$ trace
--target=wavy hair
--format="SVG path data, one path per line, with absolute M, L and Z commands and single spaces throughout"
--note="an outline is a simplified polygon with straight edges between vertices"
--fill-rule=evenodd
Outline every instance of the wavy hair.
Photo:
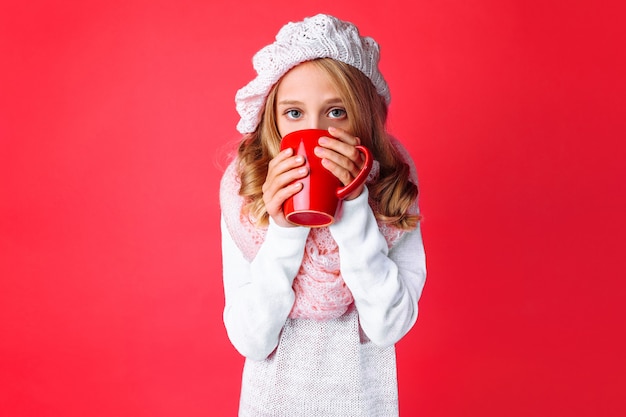
M 420 218 L 419 214 L 410 212 L 410 208 L 418 196 L 418 187 L 410 179 L 410 167 L 402 158 L 391 142 L 385 128 L 387 116 L 387 107 L 382 97 L 379 96 L 369 78 L 359 70 L 347 64 L 328 58 L 324 58 L 311 61 L 329 75 L 343 100 L 348 116 L 349 132 L 361 140 L 361 144 L 369 148 L 380 167 L 378 180 L 368 184 L 369 195 L 376 218 L 380 221 L 404 230 L 415 229 Z M 245 199 L 244 212 L 258 226 L 268 225 L 269 217 L 262 198 L 262 187 L 266 179 L 269 161 L 280 152 L 280 137 L 276 121 L 276 92 L 280 81 L 273 86 L 268 95 L 259 125 L 255 131 L 243 137 L 238 149 L 238 172 L 241 183 L 239 194 Z

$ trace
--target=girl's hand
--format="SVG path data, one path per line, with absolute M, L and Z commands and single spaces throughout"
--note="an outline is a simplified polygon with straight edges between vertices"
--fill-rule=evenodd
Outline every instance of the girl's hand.
M 316 147 L 315 154 L 322 159 L 322 165 L 336 176 L 344 186 L 350 183 L 358 174 L 363 164 L 363 157 L 360 151 L 354 147 L 360 144 L 359 138 L 353 136 L 342 129 L 330 127 L 328 132 L 337 139 L 325 137 L 319 140 L 319 147 Z M 345 199 L 347 200 L 354 199 L 360 195 L 365 185 L 361 185 Z
M 293 150 L 289 148 L 282 151 L 274 158 L 269 162 L 267 176 L 265 182 L 262 187 L 264 204 L 269 215 L 277 225 L 284 227 L 294 227 L 294 225 L 287 221 L 283 212 L 282 207 L 285 200 L 302 189 L 302 183 L 299 182 L 291 183 L 308 175 L 308 170 L 304 165 L 304 157 L 297 155 L 293 157 Z

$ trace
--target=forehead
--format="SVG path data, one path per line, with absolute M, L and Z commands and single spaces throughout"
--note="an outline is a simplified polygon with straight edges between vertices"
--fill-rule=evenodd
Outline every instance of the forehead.
M 277 90 L 277 96 L 278 100 L 285 99 L 299 99 L 333 95 L 339 97 L 339 92 L 329 73 L 319 66 L 311 62 L 306 62 L 296 66 L 286 73 L 280 81 Z

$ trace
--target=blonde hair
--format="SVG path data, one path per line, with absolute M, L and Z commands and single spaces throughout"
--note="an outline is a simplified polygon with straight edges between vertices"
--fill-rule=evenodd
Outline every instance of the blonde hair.
M 359 70 L 347 64 L 327 58 L 310 61 L 328 74 L 343 100 L 348 116 L 350 134 L 358 137 L 363 145 L 369 148 L 380 167 L 378 181 L 368 184 L 369 196 L 372 201 L 376 218 L 381 221 L 404 230 L 409 230 L 416 227 L 420 217 L 417 213 L 411 213 L 409 209 L 419 194 L 417 185 L 410 181 L 410 167 L 402 159 L 390 140 L 385 130 L 387 107 L 383 99 L 376 91 L 370 80 Z M 255 132 L 245 135 L 238 148 L 240 187 L 239 194 L 247 200 L 243 210 L 258 226 L 268 225 L 269 217 L 262 198 L 262 187 L 265 181 L 269 162 L 279 153 L 281 140 L 276 123 L 276 91 L 280 81 L 270 89 L 262 114 L 262 118 Z

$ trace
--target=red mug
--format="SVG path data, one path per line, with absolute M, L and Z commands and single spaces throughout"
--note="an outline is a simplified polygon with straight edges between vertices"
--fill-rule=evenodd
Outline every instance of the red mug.
M 371 152 L 365 147 L 360 145 L 355 147 L 366 157 L 364 163 L 358 174 L 349 184 L 342 186 L 341 181 L 321 164 L 321 159 L 314 154 L 314 150 L 318 143 L 320 137 L 332 137 L 327 130 L 317 129 L 307 129 L 293 132 L 284 136 L 281 141 L 281 150 L 289 148 L 293 149 L 295 155 L 300 155 L 304 157 L 309 173 L 306 177 L 296 181 L 303 184 L 302 189 L 283 203 L 283 211 L 287 220 L 296 225 L 310 227 L 323 227 L 332 224 L 338 215 L 342 200 L 365 182 L 373 164 L 373 158 Z

